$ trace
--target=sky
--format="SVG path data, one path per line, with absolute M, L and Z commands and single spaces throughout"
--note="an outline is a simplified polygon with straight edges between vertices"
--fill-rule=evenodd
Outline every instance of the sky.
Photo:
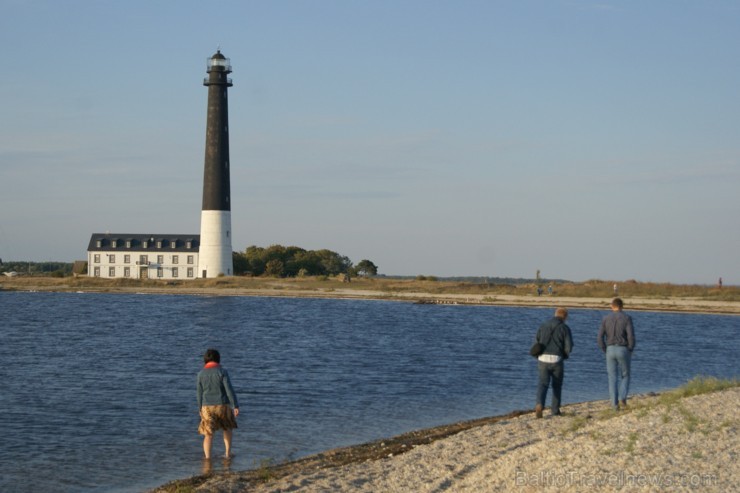
M 357 262 L 368 258 L 386 275 L 534 277 L 539 269 L 544 278 L 714 284 L 721 275 L 726 286 L 740 283 L 740 3 L 735 1 L 485 0 L 385 0 L 185 1 L 0 0 L 0 259 L 67 262 L 84 258 L 91 233 L 200 233 L 207 93 L 205 61 L 219 49 L 232 63 L 229 109 L 233 249 L 276 244 L 333 250 Z

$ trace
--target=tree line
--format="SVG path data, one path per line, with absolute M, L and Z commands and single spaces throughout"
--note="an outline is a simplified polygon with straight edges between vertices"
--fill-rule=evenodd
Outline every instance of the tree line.
M 372 276 L 377 274 L 378 267 L 370 260 L 363 260 L 354 265 L 349 258 L 327 249 L 315 250 L 308 250 L 294 246 L 273 245 L 268 247 L 249 246 L 244 252 L 233 252 L 233 263 L 235 275 L 243 275 L 281 277 L 323 276 L 334 276 L 343 274 L 351 276 Z
M 64 262 L 55 262 L 51 261 L 45 262 L 15 261 L 4 261 L 0 258 L 0 272 L 16 272 L 27 275 L 62 277 L 72 275 L 73 264 Z

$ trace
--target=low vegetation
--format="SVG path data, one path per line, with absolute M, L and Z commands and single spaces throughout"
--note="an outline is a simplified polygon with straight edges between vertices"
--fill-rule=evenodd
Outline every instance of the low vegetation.
M 671 415 L 674 410 L 680 415 L 687 431 L 692 432 L 699 430 L 707 432 L 701 425 L 705 425 L 681 403 L 684 398 L 720 391 L 740 386 L 740 379 L 720 379 L 713 377 L 697 376 L 682 386 L 674 390 L 668 391 L 660 394 L 657 400 L 650 401 L 632 406 L 627 411 L 634 412 L 639 419 L 648 415 L 650 410 L 661 409 L 661 422 L 667 424 L 672 420 Z
M 392 299 L 397 296 L 408 296 L 418 294 L 419 299 L 449 296 L 458 298 L 464 303 L 466 294 L 475 298 L 476 302 L 497 304 L 505 301 L 504 296 L 517 296 L 533 298 L 545 305 L 550 305 L 563 298 L 596 299 L 601 300 L 613 297 L 613 281 L 603 281 L 593 280 L 581 283 L 564 282 L 553 285 L 553 295 L 545 294 L 537 298 L 537 282 L 524 280 L 516 284 L 510 282 L 500 283 L 490 279 L 485 282 L 452 281 L 424 276 L 417 278 L 397 278 L 384 276 L 348 277 L 343 274 L 295 277 L 245 276 L 222 277 L 209 279 L 171 280 L 106 279 L 83 276 L 26 275 L 22 274 L 15 277 L 0 276 L 0 289 L 13 290 L 40 290 L 61 291 L 70 290 L 125 291 L 133 289 L 156 292 L 165 290 L 174 293 L 197 293 L 206 290 L 224 290 L 224 294 L 260 294 L 254 291 L 269 291 L 282 290 L 309 296 L 313 294 L 341 292 L 350 295 L 355 291 L 359 297 L 368 292 L 378 293 L 380 297 Z M 726 286 L 722 288 L 703 286 L 629 282 L 620 284 L 619 294 L 626 299 L 641 298 L 666 301 L 669 306 L 671 299 L 689 299 L 698 301 L 740 302 L 740 287 Z
M 682 386 L 672 391 L 661 394 L 659 402 L 664 405 L 671 406 L 683 398 L 727 389 L 740 386 L 740 379 L 720 379 L 713 377 L 697 376 Z

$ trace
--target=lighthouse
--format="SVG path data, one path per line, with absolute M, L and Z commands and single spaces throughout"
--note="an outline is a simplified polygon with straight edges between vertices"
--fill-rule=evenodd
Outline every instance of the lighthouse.
M 198 260 L 198 277 L 213 278 L 223 275 L 229 276 L 233 274 L 231 216 L 230 187 L 230 174 L 227 89 L 232 86 L 232 80 L 228 76 L 231 72 L 230 60 L 218 50 L 207 62 L 207 76 L 203 83 L 208 89 L 207 121 L 200 240 L 200 248 Z

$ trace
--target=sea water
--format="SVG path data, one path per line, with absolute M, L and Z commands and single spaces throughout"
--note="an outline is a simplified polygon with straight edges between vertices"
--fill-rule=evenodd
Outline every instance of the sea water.
M 219 349 L 240 401 L 239 429 L 235 431 L 231 463 L 215 462 L 215 469 L 241 470 L 421 428 L 533 407 L 536 382 L 536 361 L 527 354 L 538 325 L 552 315 L 552 309 L 430 305 L 386 301 L 116 294 L 0 292 L 0 424 L 4 433 L 0 453 L 0 491 L 91 492 L 140 492 L 168 481 L 201 473 L 203 465 L 194 379 L 202 364 L 202 354 L 209 346 Z M 733 316 L 632 312 L 638 344 L 633 359 L 632 394 L 679 386 L 697 374 L 736 378 L 740 318 Z M 573 331 L 574 352 L 566 364 L 564 403 L 608 398 L 604 357 L 595 344 L 600 320 L 608 311 L 603 310 L 572 310 L 568 322 Z M 223 453 L 219 434 L 214 441 L 214 453 Z

